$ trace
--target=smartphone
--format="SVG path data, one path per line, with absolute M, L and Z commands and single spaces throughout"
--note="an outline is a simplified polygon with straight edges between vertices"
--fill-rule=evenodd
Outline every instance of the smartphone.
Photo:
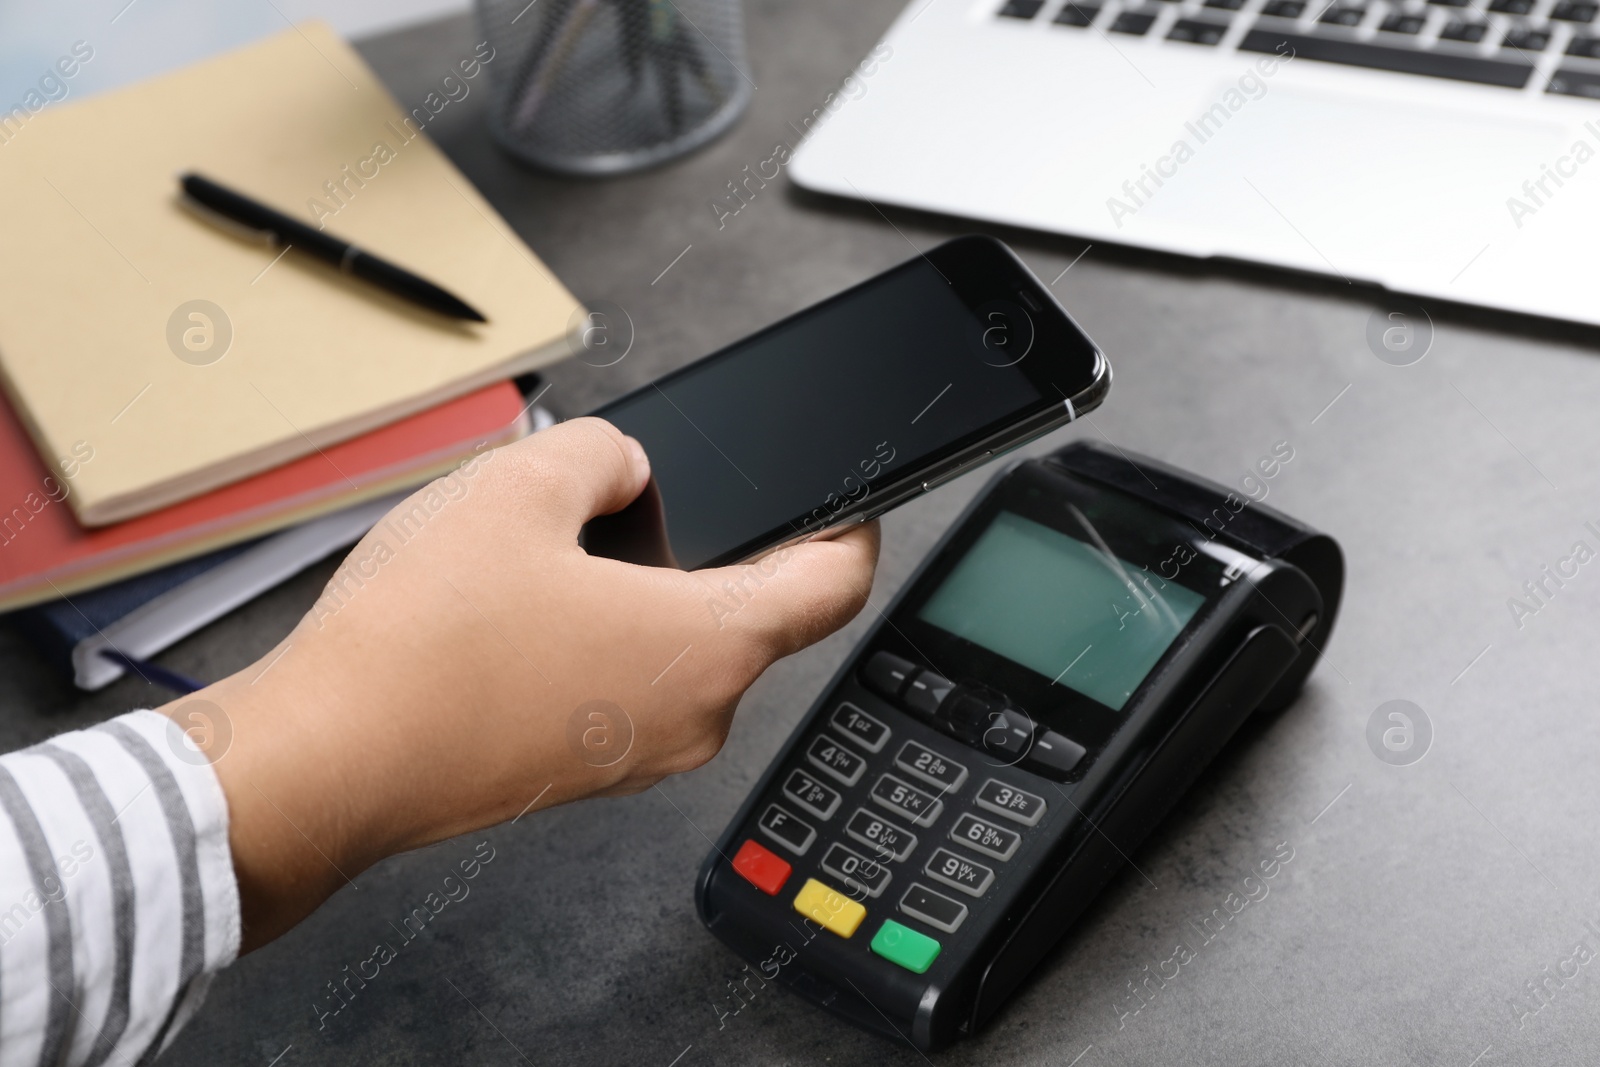
M 652 464 L 652 482 L 628 509 L 590 521 L 583 537 L 588 552 L 632 562 L 695 569 L 747 560 L 787 544 L 829 534 L 868 519 L 1094 409 L 1109 391 L 1112 370 L 1103 354 L 1020 259 L 999 240 L 983 236 L 958 237 L 593 411 L 642 443 Z

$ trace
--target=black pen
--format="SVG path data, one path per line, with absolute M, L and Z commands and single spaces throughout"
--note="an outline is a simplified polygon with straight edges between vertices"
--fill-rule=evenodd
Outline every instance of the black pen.
M 453 317 L 481 322 L 489 321 L 484 315 L 443 288 L 355 246 L 196 174 L 190 173 L 181 177 L 183 191 L 197 203 L 228 220 L 268 236 L 276 246 L 297 248 L 336 267 L 342 272 L 362 279 L 425 308 Z

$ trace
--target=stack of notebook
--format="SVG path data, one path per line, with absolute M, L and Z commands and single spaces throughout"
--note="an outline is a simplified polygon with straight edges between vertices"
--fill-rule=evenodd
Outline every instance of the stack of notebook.
M 100 686 L 121 672 L 104 650 L 137 660 L 362 534 L 396 495 L 532 428 L 531 408 L 511 379 L 563 357 L 577 302 L 392 98 L 357 54 L 324 26 L 311 22 L 255 45 L 123 90 L 42 112 L 0 157 L 0 202 L 7 204 L 6 255 L 0 258 L 0 481 L 0 612 L 41 604 L 20 618 L 25 629 L 76 650 L 78 683 Z M 428 279 L 480 309 L 488 322 L 465 322 L 422 309 L 294 250 L 282 251 L 226 230 L 186 208 L 176 178 L 195 171 Z M 193 359 L 193 330 L 212 349 Z

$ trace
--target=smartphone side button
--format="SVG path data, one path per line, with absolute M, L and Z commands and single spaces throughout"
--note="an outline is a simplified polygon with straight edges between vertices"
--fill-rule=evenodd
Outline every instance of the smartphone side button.
M 913 483 L 908 486 L 900 489 L 884 499 L 880 498 L 876 503 L 871 503 L 860 512 L 857 522 L 865 522 L 877 518 L 910 499 L 924 490 L 923 483 Z
M 987 450 L 980 455 L 958 465 L 949 471 L 923 483 L 923 492 L 929 492 L 992 458 L 994 454 L 992 450 Z

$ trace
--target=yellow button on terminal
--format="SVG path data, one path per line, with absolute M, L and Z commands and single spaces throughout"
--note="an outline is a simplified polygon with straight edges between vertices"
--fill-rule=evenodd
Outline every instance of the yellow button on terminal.
M 815 879 L 808 879 L 793 901 L 795 910 L 842 938 L 850 938 L 867 914 L 864 906 Z

